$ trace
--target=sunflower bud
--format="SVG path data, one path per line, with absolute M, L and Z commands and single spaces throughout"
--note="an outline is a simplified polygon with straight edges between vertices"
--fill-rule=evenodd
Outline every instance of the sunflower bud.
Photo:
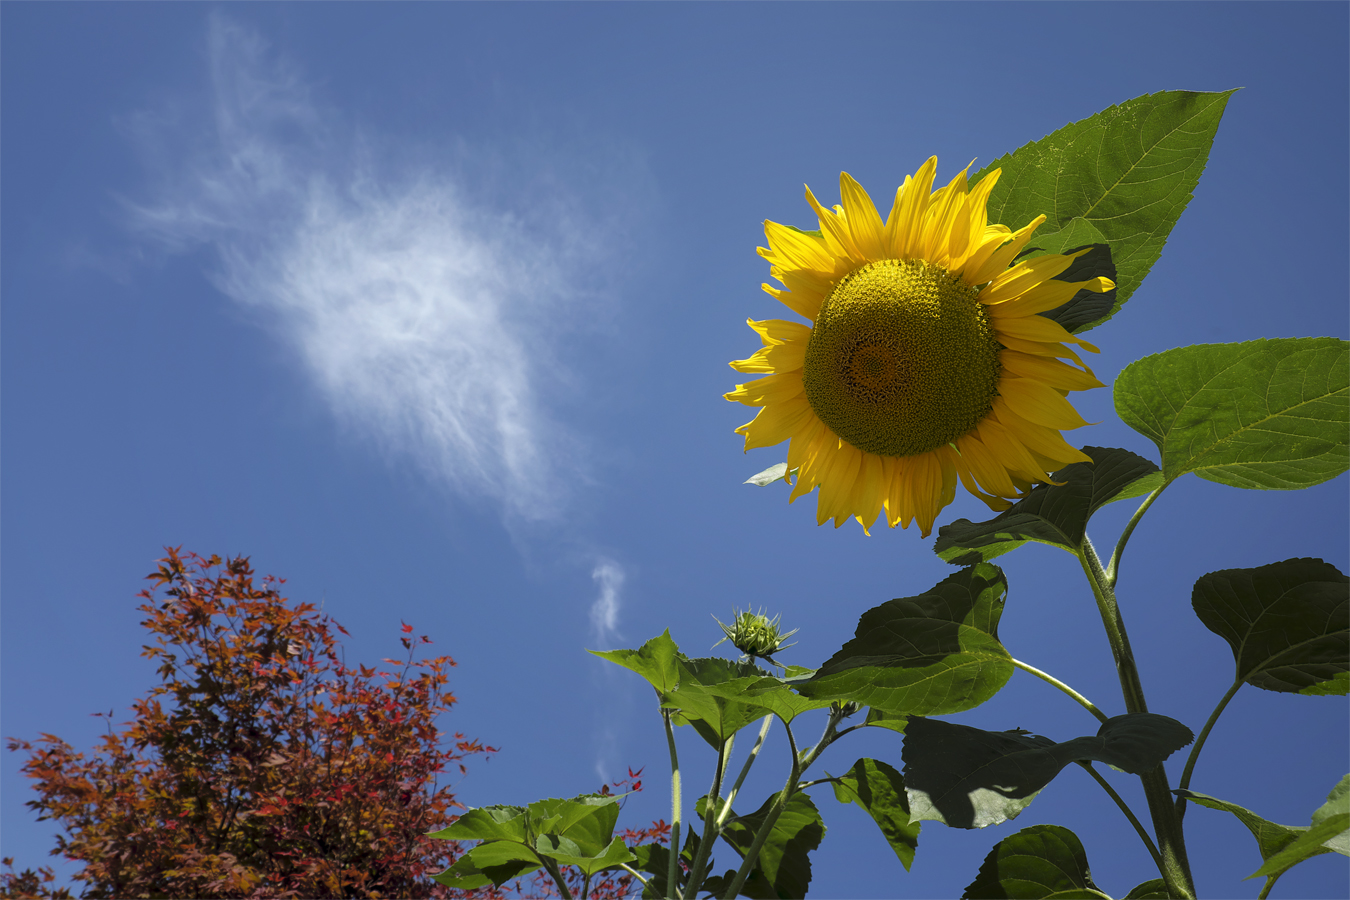
M 733 608 L 733 624 L 729 626 L 714 617 L 725 636 L 718 644 L 730 640 L 736 648 L 752 659 L 756 657 L 770 659 L 773 654 L 792 645 L 783 643 L 799 629 L 782 634 L 779 625 L 780 615 L 770 619 L 762 612 L 753 613 L 748 610 L 741 612 Z

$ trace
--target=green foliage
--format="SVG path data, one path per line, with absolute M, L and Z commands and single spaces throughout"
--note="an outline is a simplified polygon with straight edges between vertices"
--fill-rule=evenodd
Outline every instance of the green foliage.
M 1232 91 L 1216 93 L 1165 91 L 1134 99 L 1067 126 L 994 161 L 974 177 L 978 178 L 991 169 L 1002 168 L 1002 175 L 989 200 L 990 219 L 1016 229 L 1044 213 L 1046 234 L 1069 230 L 1075 219 L 1089 225 L 1109 243 L 1118 274 L 1116 302 L 1106 315 L 1077 327 L 1081 331 L 1107 320 L 1129 299 L 1159 256 L 1169 234 L 1190 199 L 1206 163 L 1215 132 Z M 1078 245 L 1094 242 L 1078 235 L 1068 239 Z
M 737 685 L 757 682 L 770 676 L 750 662 L 733 662 L 717 656 L 690 660 L 682 658 L 678 659 L 679 683 L 675 690 L 661 693 L 662 707 L 679 710 L 682 716 L 712 747 L 720 749 L 726 740 L 748 724 L 769 713 L 768 707 L 736 698 L 742 693 L 735 688 L 718 692 L 708 689 L 731 682 Z
M 873 759 L 861 758 L 842 776 L 831 779 L 835 795 L 840 803 L 855 803 L 864 809 L 875 822 L 905 868 L 909 870 L 913 862 L 921 825 L 920 821 L 912 821 L 903 776 L 888 764 Z
M 550 799 L 534 802 L 527 807 L 501 806 L 469 810 L 450 826 L 428 835 L 434 839 L 483 841 L 433 879 L 452 888 L 473 889 L 492 884 L 498 887 L 517 877 L 540 868 L 548 860 L 560 865 L 577 866 L 586 877 L 637 859 L 613 833 L 620 807 L 613 796 L 591 794 L 569 799 Z
M 1014 668 L 1011 659 L 997 638 L 997 624 L 1003 608 L 1006 581 L 1001 569 L 982 563 L 950 576 L 923 595 L 889 601 L 862 614 L 855 636 L 822 666 L 811 679 L 801 683 L 798 690 L 809 698 L 857 702 L 889 713 L 923 715 L 952 713 L 975 707 L 994 695 L 1006 683 Z
M 1061 743 L 1019 730 L 994 732 L 922 717 L 911 717 L 904 738 L 905 783 L 913 819 L 938 821 L 954 827 L 981 828 L 1015 818 L 1068 763 L 1083 760 L 1100 761 L 1132 774 L 1146 774 L 1194 737 L 1189 728 L 1171 718 L 1149 713 L 1134 713 L 1113 717 L 1101 725 L 1096 736 L 1085 736 Z
M 1075 259 L 1065 271 L 1055 276 L 1054 280 L 1068 283 L 1086 281 L 1100 276 L 1115 282 L 1119 276 L 1104 235 L 1082 217 L 1071 220 L 1062 230 L 1053 233 L 1037 234 L 1034 239 L 1034 251 L 1068 255 L 1084 249 L 1089 251 Z M 1099 293 L 1085 289 L 1079 291 L 1064 305 L 1040 314 L 1057 322 L 1071 333 L 1085 330 L 1109 315 L 1116 307 L 1118 288 Z M 1027 255 L 1039 255 L 1030 250 Z
M 1076 835 L 1069 829 L 1054 825 L 1037 825 L 1022 830 L 996 844 L 984 861 L 975 880 L 964 889 L 963 898 L 1023 898 L 1029 900 L 1045 898 L 1110 898 L 1092 883 L 1085 849 Z
M 623 649 L 607 651 L 587 651 L 594 655 L 636 672 L 649 682 L 658 694 L 674 690 L 680 681 L 677 659 L 681 655 L 677 646 L 671 638 L 668 629 L 663 634 L 649 640 L 638 650 Z
M 1163 484 L 1156 464 L 1125 450 L 1112 448 L 1084 447 L 1082 451 L 1092 458 L 1092 463 L 1073 463 L 1053 474 L 1054 484 L 1038 485 L 1023 499 L 991 520 L 975 524 L 963 518 L 940 527 L 934 550 L 944 560 L 961 566 L 990 560 L 1034 540 L 1078 554 L 1082 546 L 1088 521 L 1097 510 L 1111 502 L 1143 496 Z
M 1222 570 L 1202 576 L 1194 585 L 1192 606 L 1205 626 L 1228 641 L 1234 654 L 1237 679 L 1266 690 L 1289 693 L 1344 693 L 1350 668 L 1350 580 L 1333 566 L 1317 559 L 1292 559 L 1256 568 Z
M 1248 489 L 1299 489 L 1322 483 L 1346 471 L 1350 464 L 1350 344 L 1335 337 L 1259 340 L 1233 344 L 1195 345 L 1174 349 L 1136 361 L 1122 371 L 1113 386 L 1116 410 L 1126 424 L 1153 440 L 1160 449 L 1164 478 L 1169 482 L 1188 472 L 1218 483 Z
M 1184 799 L 1209 808 L 1231 812 L 1251 831 L 1256 840 L 1263 863 L 1250 877 L 1264 877 L 1268 879 L 1263 897 L 1268 893 L 1275 880 L 1295 865 L 1309 858 L 1329 852 L 1350 856 L 1350 775 L 1346 775 L 1333 789 L 1324 804 L 1312 814 L 1311 826 L 1286 826 L 1271 822 L 1238 805 L 1193 791 L 1179 790 L 1175 792 Z
M 802 791 L 792 795 L 781 813 L 773 823 L 758 858 L 752 878 L 747 881 L 742 893 L 753 898 L 798 898 L 806 896 L 811 880 L 811 865 L 808 854 L 819 846 L 826 830 L 819 812 L 811 798 Z M 756 812 L 738 817 L 733 814 L 727 821 L 721 835 L 743 858 L 753 843 L 756 834 L 767 819 L 777 796 L 768 797 Z M 730 884 L 731 879 L 725 875 L 705 881 L 704 888 L 719 896 Z
M 1164 880 L 1159 878 L 1146 881 L 1132 888 L 1126 895 L 1124 900 L 1170 900 L 1171 895 Z
M 785 463 L 778 463 L 750 477 L 743 483 L 765 486 L 781 480 L 788 481 L 790 474 Z

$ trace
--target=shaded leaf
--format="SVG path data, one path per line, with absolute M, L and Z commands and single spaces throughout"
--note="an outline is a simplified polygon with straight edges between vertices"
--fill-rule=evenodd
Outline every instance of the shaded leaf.
M 1322 483 L 1350 468 L 1350 344 L 1337 338 L 1319 337 L 1186 346 L 1143 358 L 1124 368 L 1114 384 L 1115 410 L 1129 426 L 1153 440 L 1160 448 L 1164 478 L 1169 482 L 1188 472 L 1218 483 L 1249 489 L 1299 489 Z
M 781 480 L 787 482 L 789 474 L 786 463 L 779 463 L 752 476 L 743 483 L 764 486 Z
M 1022 255 L 1033 258 L 1044 253 L 1071 254 L 1088 248 L 1088 252 L 1076 258 L 1067 269 L 1053 279 L 1062 282 L 1079 282 L 1103 276 L 1115 282 L 1118 276 L 1105 236 L 1084 218 L 1073 218 L 1061 231 L 1035 235 L 1033 242 L 1036 246 Z M 1116 305 L 1118 290 L 1114 288 L 1108 291 L 1099 293 L 1084 289 L 1079 291 L 1064 305 L 1040 314 L 1058 323 L 1072 333 L 1085 330 L 1111 314 Z
M 984 861 L 975 880 L 966 887 L 963 898 L 1110 898 L 1093 885 L 1085 851 L 1078 837 L 1067 828 L 1054 825 L 1036 825 L 1022 830 L 996 844 Z
M 826 830 L 819 812 L 810 797 L 801 791 L 793 794 L 771 829 L 768 838 L 761 849 L 756 867 L 779 898 L 805 898 L 811 880 L 811 866 L 808 854 L 819 846 Z M 768 798 L 756 812 L 745 816 L 728 818 L 721 836 L 743 857 L 753 842 L 756 833 L 764 822 L 775 799 L 776 795 Z
M 633 867 L 650 875 L 642 893 L 643 898 L 664 898 L 667 893 L 666 887 L 667 883 L 669 856 L 669 848 L 659 844 L 647 844 L 631 848 L 634 858 Z M 699 837 L 691 827 L 685 831 L 685 841 L 679 858 L 687 871 L 698 851 Z M 709 867 L 713 863 L 709 859 Z
M 822 666 L 811 679 L 797 686 L 805 697 L 856 702 L 894 714 L 942 714 L 971 709 L 993 696 L 1010 679 L 1014 666 L 996 635 L 1007 583 L 1000 568 L 981 563 L 950 576 L 923 595 L 889 601 L 862 614 L 855 636 Z
M 906 870 L 910 870 L 916 849 L 921 822 L 911 822 L 909 805 L 903 778 L 900 773 L 886 763 L 861 757 L 846 774 L 835 779 L 832 783 L 836 799 L 843 803 L 855 803 L 862 807 L 874 820 Z
M 795 692 L 785 680 L 769 675 L 743 677 L 707 685 L 699 685 L 697 689 L 714 696 L 730 700 L 740 699 L 744 703 L 763 708 L 754 718 L 760 718 L 766 711 L 771 711 L 786 723 L 790 723 L 796 716 L 806 711 L 828 707 L 832 701 L 828 699 L 811 699 Z M 813 670 L 791 667 L 800 670 L 799 674 L 809 676 Z M 688 682 L 682 682 L 681 692 L 685 691 Z M 794 674 L 790 668 L 788 675 Z
M 938 820 L 952 827 L 981 828 L 1015 818 L 1068 763 L 1081 760 L 1101 761 L 1132 774 L 1147 773 L 1194 737 L 1188 728 L 1175 720 L 1150 713 L 1132 713 L 1107 719 L 1095 736 L 1085 736 L 1061 743 L 1019 730 L 994 732 L 917 716 L 910 719 L 904 737 L 905 784 L 913 820 Z
M 1122 900 L 1170 900 L 1171 894 L 1162 878 L 1147 880 L 1133 888 Z
M 908 720 L 908 716 L 890 714 L 875 708 L 869 708 L 864 723 L 865 725 L 885 728 L 903 734 Z
M 1063 128 L 994 161 L 971 180 L 996 167 L 1003 172 L 989 200 L 990 220 L 1017 229 L 1044 213 L 1046 233 L 1065 229 L 1073 219 L 1082 218 L 1109 241 L 1117 270 L 1118 295 L 1111 313 L 1085 327 L 1090 327 L 1110 317 L 1131 296 L 1158 257 L 1170 232 L 1190 199 L 1206 163 L 1215 132 L 1231 92 L 1211 93 L 1165 91 L 1133 99 Z
M 1183 789 L 1178 789 L 1173 792 L 1186 800 L 1208 808 L 1230 812 L 1250 830 L 1258 844 L 1258 849 L 1263 860 L 1268 859 L 1293 842 L 1306 828 L 1298 826 L 1287 826 L 1271 822 L 1240 806 L 1201 793 Z
M 680 655 L 678 647 L 670 636 L 668 628 L 663 634 L 648 641 L 638 650 L 623 649 L 607 651 L 587 651 L 594 655 L 635 671 L 647 680 L 658 693 L 672 690 L 678 685 L 679 674 L 676 662 Z
M 1101 507 L 1111 502 L 1143 496 L 1162 484 L 1161 472 L 1152 462 L 1126 450 L 1115 448 L 1084 447 L 1082 451 L 1093 459 L 1093 463 L 1073 463 L 1054 473 L 1053 480 L 1062 484 L 1041 484 L 1033 488 L 1029 495 L 992 519 L 977 524 L 963 518 L 940 527 L 934 551 L 945 560 L 962 566 L 992 559 L 1031 541 L 1049 544 L 1076 554 L 1081 546 L 1089 519 Z
M 1237 679 L 1267 690 L 1292 693 L 1305 692 L 1330 693 L 1344 690 L 1350 663 L 1350 579 L 1320 559 L 1292 559 L 1256 568 L 1220 570 L 1200 577 L 1193 588 L 1192 606 L 1203 624 L 1228 642 L 1235 656 Z

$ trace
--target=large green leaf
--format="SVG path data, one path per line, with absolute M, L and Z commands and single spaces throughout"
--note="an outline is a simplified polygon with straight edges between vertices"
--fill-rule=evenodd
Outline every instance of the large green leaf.
M 855 803 L 861 807 L 873 818 L 906 870 L 911 868 L 922 822 L 911 822 L 910 810 L 903 778 L 900 773 L 886 763 L 861 757 L 846 774 L 832 780 L 835 797 L 842 803 Z
M 1274 692 L 1322 694 L 1345 691 L 1350 663 L 1350 580 L 1332 565 L 1318 559 L 1292 559 L 1256 568 L 1222 570 L 1202 576 L 1194 585 L 1192 606 L 1205 626 L 1229 642 L 1235 658 L 1237 679 Z
M 587 651 L 594 655 L 635 671 L 647 680 L 659 694 L 673 689 L 678 685 L 679 673 L 676 662 L 680 655 L 679 649 L 671 637 L 668 628 L 663 634 L 649 640 L 638 650 L 623 649 L 607 651 Z
M 1168 91 L 1139 97 L 1065 127 L 992 162 L 974 178 L 999 167 L 1003 173 L 989 200 L 990 219 L 1016 229 L 1043 213 L 1048 219 L 1042 227 L 1048 233 L 1066 229 L 1074 219 L 1084 219 L 1110 243 L 1119 285 L 1112 315 L 1131 296 L 1160 254 L 1167 237 L 1189 200 L 1207 161 L 1212 141 L 1231 91 L 1216 93 Z
M 537 837 L 535 848 L 541 855 L 547 856 L 562 865 L 576 866 L 588 877 L 606 869 L 618 868 L 621 864 L 635 861 L 636 857 L 625 845 L 622 839 L 615 837 L 601 852 L 594 854 L 585 853 L 572 839 L 550 834 Z
M 436 881 L 452 888 L 473 889 L 493 884 L 498 886 L 541 867 L 538 859 L 528 846 L 514 842 L 501 840 L 485 842 L 469 850 L 446 870 L 431 877 Z
M 1137 885 L 1128 892 L 1123 900 L 1170 900 L 1172 894 L 1168 889 L 1164 880 L 1159 878 L 1149 880 Z
M 1074 761 L 1098 760 L 1135 775 L 1147 773 L 1194 737 L 1188 728 L 1176 720 L 1150 713 L 1131 713 L 1107 719 L 1095 736 L 1085 736 L 1061 743 L 1019 730 L 994 732 L 922 717 L 911 717 L 905 732 L 903 755 L 905 787 L 913 820 L 935 820 L 957 828 L 982 828 L 1015 818 L 1064 767 Z
M 710 745 L 717 748 L 742 728 L 770 712 L 770 708 L 748 699 L 733 699 L 742 695 L 741 688 L 748 684 L 756 683 L 771 676 L 750 662 L 734 662 L 718 656 L 691 660 L 683 659 L 677 660 L 680 681 L 677 690 L 661 693 L 663 707 L 677 709 Z M 725 692 L 715 691 L 717 687 L 730 683 L 733 689 Z
M 1093 884 L 1085 851 L 1078 837 L 1066 827 L 1052 825 L 1036 825 L 1022 830 L 998 843 L 986 857 L 975 880 L 966 887 L 963 898 L 1086 898 L 1110 898 Z
M 779 898 L 805 898 L 811 880 L 811 866 L 808 854 L 819 846 L 826 830 L 819 812 L 810 797 L 801 791 L 793 794 L 771 829 L 769 835 L 760 852 L 756 867 Z M 743 858 L 754 840 L 755 835 L 764 822 L 777 795 L 768 798 L 756 812 L 745 816 L 728 818 L 721 835 Z
M 1324 804 L 1312 814 L 1311 826 L 1287 826 L 1271 822 L 1238 805 L 1189 790 L 1175 790 L 1180 797 L 1203 806 L 1230 812 L 1248 828 L 1256 839 L 1263 864 L 1250 877 L 1267 877 L 1266 895 L 1276 879 L 1295 865 L 1309 858 L 1329 852 L 1350 855 L 1350 775 L 1346 775 L 1333 789 Z
M 446 828 L 429 834 L 430 838 L 452 840 L 514 840 L 523 842 L 527 840 L 526 819 L 526 808 L 514 806 L 493 806 L 470 809 L 460 815 L 456 821 Z
M 1102 276 L 1116 282 L 1118 275 L 1106 237 L 1085 219 L 1080 217 L 1072 220 L 1060 231 L 1052 233 L 1038 233 L 1033 240 L 1034 247 L 1023 253 L 1030 258 L 1043 253 L 1070 254 L 1084 250 L 1088 251 L 1074 259 L 1071 266 L 1053 279 L 1062 282 L 1081 282 Z M 1055 321 L 1071 332 L 1084 331 L 1111 314 L 1115 307 L 1119 290 L 1114 288 L 1104 292 L 1080 290 L 1062 306 L 1040 314 Z
M 950 576 L 923 595 L 889 601 L 863 614 L 854 636 L 808 680 L 796 686 L 800 693 L 812 699 L 852 701 L 893 714 L 947 714 L 973 708 L 993 696 L 1010 679 L 1013 669 L 1011 658 L 996 637 L 1006 589 L 1006 579 L 998 567 L 982 563 Z
M 1137 360 L 1120 373 L 1114 385 L 1115 408 L 1125 423 L 1154 441 L 1160 449 L 1163 475 L 1169 482 L 1188 472 L 1221 484 L 1250 489 L 1299 489 L 1322 483 L 1346 471 L 1350 464 L 1350 344 L 1339 338 L 1262 339 L 1243 343 L 1186 346 Z
M 679 696 L 692 690 L 762 708 L 760 715 L 765 711 L 771 711 L 786 723 L 790 723 L 798 715 L 804 712 L 829 706 L 832 701 L 828 699 L 813 699 L 796 693 L 785 680 L 766 674 L 738 678 L 714 683 L 691 685 L 690 680 L 682 681 L 680 690 L 673 696 Z M 790 667 L 788 675 L 801 667 Z M 809 676 L 812 670 L 799 670 Z
M 1077 554 L 1081 548 L 1089 519 L 1101 507 L 1111 502 L 1143 496 L 1162 484 L 1159 468 L 1150 461 L 1123 449 L 1084 447 L 1082 451 L 1092 458 L 1092 463 L 1073 463 L 1053 474 L 1053 480 L 1061 483 L 1036 485 L 1029 495 L 992 519 L 977 524 L 963 518 L 940 527 L 934 551 L 945 560 L 962 566 L 987 561 L 1032 541 L 1048 544 Z

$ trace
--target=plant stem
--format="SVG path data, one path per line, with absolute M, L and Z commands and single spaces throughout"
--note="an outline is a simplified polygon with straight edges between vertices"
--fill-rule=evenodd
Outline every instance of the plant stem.
M 711 848 L 717 837 L 715 819 L 717 814 L 725 768 L 731 752 L 734 734 L 723 743 L 719 751 L 714 777 L 705 808 L 704 825 L 700 839 L 699 848 L 692 863 L 684 894 L 690 896 L 696 896 L 703 879 Z
M 782 790 L 778 794 L 746 853 L 741 866 L 736 873 L 724 896 L 725 900 L 735 900 L 754 867 L 759 855 L 774 825 L 794 793 L 798 790 L 798 779 L 836 737 L 835 732 L 838 724 L 844 717 L 842 710 L 832 706 L 822 737 L 812 749 L 803 753 L 798 751 L 790 726 L 786 727 L 792 759 L 790 775 Z
M 648 879 L 646 878 L 640 873 L 626 864 L 620 862 L 619 867 L 626 871 L 627 873 L 636 878 L 639 882 L 645 886 L 648 884 Z
M 1067 694 L 1095 716 L 1099 721 L 1104 722 L 1108 721 L 1108 716 L 1081 694 L 1063 682 L 1046 673 L 1019 660 L 1011 659 L 1013 665 L 1047 682 Z
M 771 713 L 763 719 L 759 734 L 735 782 L 726 797 L 726 801 L 718 815 L 715 823 L 719 831 L 730 813 L 732 805 L 740 788 L 757 756 L 764 742 L 774 717 Z
M 572 900 L 572 895 L 560 870 L 556 862 L 548 857 L 536 855 L 540 860 L 543 867 L 553 879 L 558 887 L 562 900 Z
M 1143 785 L 1163 863 L 1160 871 L 1169 891 L 1173 896 L 1194 900 L 1196 895 L 1187 857 L 1181 821 L 1176 812 L 1164 766 L 1160 764 L 1152 770 L 1139 776 Z M 1148 712 L 1143 689 L 1113 587 L 1107 581 L 1105 572 L 1090 540 L 1085 537 L 1079 553 L 1081 563 L 1095 597 L 1113 655 L 1127 711 L 1133 713 Z
M 1155 844 L 1133 812 L 1123 799 L 1105 779 L 1088 761 L 1078 761 L 1079 765 L 1085 769 L 1111 797 L 1133 826 L 1146 846 L 1160 871 L 1164 868 L 1163 860 Z
M 681 897 L 678 878 L 679 870 L 681 816 L 682 803 L 680 774 L 677 753 L 672 724 L 673 711 L 666 709 L 662 710 L 671 761 L 672 777 L 672 818 L 667 887 L 667 900 L 677 900 Z
M 1179 782 L 1179 789 L 1188 789 L 1195 764 L 1208 735 L 1227 705 L 1245 682 L 1237 680 L 1224 695 L 1211 714 L 1195 741 L 1189 754 Z M 1176 803 L 1178 817 L 1183 817 L 1187 800 L 1178 796 Z
M 1106 584 L 1113 589 L 1118 576 L 1118 570 L 1125 546 L 1138 523 L 1148 509 L 1170 482 L 1165 481 L 1162 485 L 1150 493 L 1136 510 L 1121 534 L 1105 572 Z

